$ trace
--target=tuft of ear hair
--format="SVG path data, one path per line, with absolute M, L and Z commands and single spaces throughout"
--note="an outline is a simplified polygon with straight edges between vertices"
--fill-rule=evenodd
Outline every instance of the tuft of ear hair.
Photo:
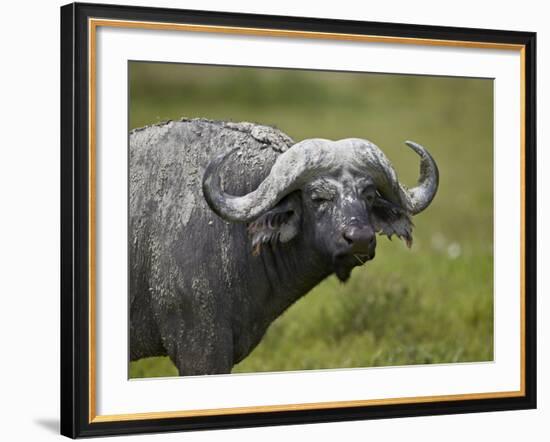
M 295 237 L 299 230 L 300 218 L 300 204 L 296 201 L 298 197 L 292 196 L 288 196 L 280 202 L 273 208 L 248 225 L 248 232 L 251 238 L 252 244 L 252 253 L 255 257 L 260 254 L 262 245 L 267 244 L 275 245 L 280 242 L 285 243 Z
M 399 238 L 405 241 L 406 245 L 410 248 L 413 242 L 412 231 L 414 225 L 408 212 L 399 206 L 388 201 L 378 196 L 372 208 L 372 219 L 375 231 L 380 234 L 385 235 L 391 240 L 394 234 Z

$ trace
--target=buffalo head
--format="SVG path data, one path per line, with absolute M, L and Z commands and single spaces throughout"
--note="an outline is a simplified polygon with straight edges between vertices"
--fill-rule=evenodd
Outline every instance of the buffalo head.
M 211 209 L 225 220 L 248 223 L 254 252 L 258 253 L 263 244 L 286 243 L 301 233 L 308 238 L 307 244 L 328 261 L 341 281 L 347 280 L 353 267 L 363 264 L 375 256 L 376 233 L 390 237 L 395 234 L 410 246 L 412 242 L 412 216 L 424 210 L 435 196 L 438 186 L 438 169 L 436 163 L 424 147 L 414 142 L 406 142 L 420 157 L 420 178 L 416 187 L 408 189 L 399 182 L 395 171 L 384 153 L 373 143 L 360 139 L 346 139 L 338 141 L 319 139 L 308 139 L 294 145 L 278 157 L 269 174 L 255 190 L 243 196 L 228 195 L 221 187 L 219 169 L 234 150 L 215 158 L 207 167 L 203 179 L 203 193 Z

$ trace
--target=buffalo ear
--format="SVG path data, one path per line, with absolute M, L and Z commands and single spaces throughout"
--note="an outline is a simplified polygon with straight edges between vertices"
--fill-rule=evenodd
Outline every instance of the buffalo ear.
M 251 238 L 253 254 L 258 255 L 263 244 L 269 243 L 275 245 L 279 242 L 286 243 L 296 236 L 299 230 L 301 218 L 301 209 L 300 196 L 296 193 L 287 196 L 274 207 L 249 224 L 248 227 L 248 232 Z
M 401 207 L 382 198 L 378 197 L 372 207 L 372 221 L 376 232 L 380 234 L 388 236 L 389 240 L 395 234 L 398 238 L 403 239 L 410 249 L 413 240 L 412 235 L 413 224 L 410 216 L 407 211 Z

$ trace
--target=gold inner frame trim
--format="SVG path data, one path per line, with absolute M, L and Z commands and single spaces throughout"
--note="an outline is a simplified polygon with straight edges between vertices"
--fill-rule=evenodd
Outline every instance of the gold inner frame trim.
M 412 397 L 380 399 L 327 402 L 292 404 L 263 406 L 209 409 L 174 411 L 139 413 L 97 416 L 90 422 L 105 422 L 138 420 L 168 418 L 225 415 L 233 415 L 244 414 L 254 412 L 273 412 L 307 410 L 318 410 L 330 408 L 356 407 L 395 404 L 410 404 L 431 402 L 454 401 L 469 399 L 473 396 L 477 399 L 489 399 L 515 397 L 522 396 L 521 391 L 512 391 L 510 392 L 480 393 L 475 395 L 471 394 L 444 395 L 434 396 Z
M 285 37 L 334 40 L 379 43 L 388 43 L 411 44 L 430 46 L 448 46 L 474 48 L 510 50 L 521 50 L 524 45 L 487 42 L 466 41 L 404 37 L 400 37 L 354 34 L 289 30 L 223 26 L 171 23 L 117 20 L 109 19 L 93 19 L 89 20 L 92 27 L 98 26 L 155 30 L 161 30 L 214 33 L 243 35 Z
M 418 38 L 286 30 L 223 26 L 133 21 L 89 18 L 88 23 L 88 41 L 89 131 L 89 230 L 88 234 L 89 244 L 89 383 L 89 423 L 204 416 L 229 415 L 305 410 L 318 410 L 330 408 L 340 408 L 450 401 L 508 398 L 525 396 L 525 146 L 525 45 L 514 44 Z M 519 51 L 520 55 L 520 161 L 521 175 L 520 192 L 521 196 L 520 261 L 520 390 L 516 391 L 476 393 L 360 400 L 253 406 L 212 409 L 199 409 L 138 413 L 103 415 L 96 414 L 96 245 L 96 67 L 96 31 L 99 26 L 108 27 L 195 32 L 276 37 L 283 37 L 394 44 L 411 44 L 416 45 L 505 50 Z

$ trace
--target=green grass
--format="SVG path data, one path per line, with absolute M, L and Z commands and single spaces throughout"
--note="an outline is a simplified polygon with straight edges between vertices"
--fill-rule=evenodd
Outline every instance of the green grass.
M 431 206 L 415 218 L 414 244 L 410 250 L 397 240 L 379 239 L 376 259 L 360 269 L 355 269 L 349 282 L 341 285 L 333 276 L 320 284 L 275 321 L 260 344 L 249 357 L 235 367 L 234 372 L 245 372 L 485 361 L 493 359 L 493 174 L 492 159 L 493 84 L 491 80 L 410 76 L 336 73 L 142 63 L 132 63 L 130 70 L 130 127 L 134 128 L 162 120 L 195 117 L 257 122 L 277 126 L 296 140 L 314 137 L 334 139 L 353 137 L 367 138 L 379 145 L 390 158 L 404 184 L 413 185 L 418 175 L 418 158 L 403 145 L 404 140 L 410 139 L 425 145 L 437 160 L 441 177 L 439 192 Z M 168 358 L 149 358 L 131 364 L 130 377 L 172 376 L 177 374 Z

